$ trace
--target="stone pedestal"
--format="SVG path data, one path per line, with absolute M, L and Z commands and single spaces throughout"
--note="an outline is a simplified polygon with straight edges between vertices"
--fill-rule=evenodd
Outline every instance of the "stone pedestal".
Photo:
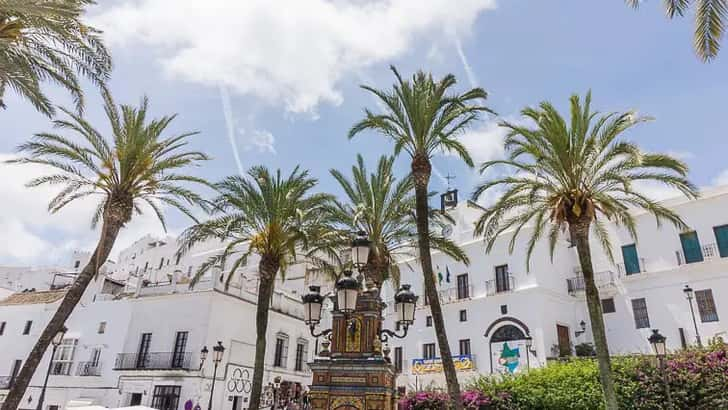
M 379 333 L 381 328 L 383 304 L 376 291 L 361 292 L 358 298 L 356 311 L 348 315 L 338 312 L 336 308 L 332 318 L 331 351 L 326 353 L 326 358 L 318 358 L 309 365 L 313 373 L 313 379 L 309 393 L 313 410 L 394 410 L 396 406 L 396 376 L 393 365 L 382 355 Z

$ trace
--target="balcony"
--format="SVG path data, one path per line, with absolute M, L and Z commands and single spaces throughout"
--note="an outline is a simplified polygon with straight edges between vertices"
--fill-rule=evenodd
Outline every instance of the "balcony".
M 438 290 L 438 297 L 441 304 L 448 304 L 468 300 L 473 297 L 473 285 L 469 285 L 464 287 L 454 287 Z M 423 294 L 417 301 L 417 307 L 420 308 L 428 306 L 427 299 Z M 391 301 L 386 304 L 390 305 Z
M 101 376 L 101 363 L 97 362 L 79 362 L 76 373 L 77 376 Z
M 611 271 L 603 271 L 594 273 L 595 285 L 596 283 L 597 288 L 602 288 L 616 285 L 616 279 L 615 274 Z M 574 295 L 580 292 L 585 292 L 585 282 L 583 276 L 581 275 L 567 279 L 567 289 L 569 294 Z
M 647 272 L 646 267 L 646 263 L 644 258 L 638 258 L 638 271 L 632 271 L 628 272 L 625 263 L 618 263 L 617 266 L 618 276 L 627 276 L 635 274 Z
M 703 245 L 700 246 L 699 253 L 697 250 L 691 254 L 690 253 L 686 255 L 682 249 L 675 251 L 678 266 L 694 263 L 708 261 L 721 258 L 717 245 L 714 243 Z
M 499 280 L 495 279 L 486 281 L 486 292 L 487 296 L 493 296 L 497 294 L 512 292 L 515 288 L 515 279 L 513 275 L 509 275 L 503 280 Z
M 183 352 L 179 353 L 167 352 L 150 352 L 145 354 L 133 353 L 122 353 L 118 354 L 115 363 L 114 370 L 189 370 L 192 368 L 191 363 L 191 352 Z

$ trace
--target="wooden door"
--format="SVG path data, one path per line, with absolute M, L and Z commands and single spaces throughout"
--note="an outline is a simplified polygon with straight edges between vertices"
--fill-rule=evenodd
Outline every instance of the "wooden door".
M 567 326 L 556 324 L 557 331 L 557 335 L 559 352 L 559 357 L 570 356 L 571 354 L 571 347 L 569 329 Z

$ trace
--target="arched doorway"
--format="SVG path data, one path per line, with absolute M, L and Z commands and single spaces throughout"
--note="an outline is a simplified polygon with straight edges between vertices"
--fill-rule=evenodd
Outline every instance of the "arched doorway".
M 529 333 L 528 327 L 518 319 L 505 317 L 507 318 L 501 318 L 492 323 L 486 331 L 485 336 L 489 338 L 490 363 L 490 369 L 491 373 L 514 373 L 520 371 L 525 368 L 529 367 L 529 354 L 528 349 L 525 345 L 525 340 Z

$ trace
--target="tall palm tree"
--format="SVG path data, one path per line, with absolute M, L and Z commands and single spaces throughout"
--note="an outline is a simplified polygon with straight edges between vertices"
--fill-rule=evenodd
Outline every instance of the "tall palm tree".
M 126 105 L 116 106 L 109 93 L 103 91 L 104 105 L 112 135 L 107 138 L 85 119 L 68 109 L 60 108 L 70 118 L 54 120 L 55 128 L 76 134 L 78 141 L 60 134 L 50 133 L 39 133 L 30 141 L 18 147 L 24 156 L 9 162 L 23 164 L 40 164 L 54 169 L 57 173 L 42 176 L 28 182 L 27 186 L 34 187 L 44 185 L 59 186 L 63 189 L 49 202 L 48 209 L 53 214 L 71 203 L 97 198 L 98 206 L 91 220 L 93 228 L 101 221 L 101 234 L 96 248 L 89 261 L 68 289 L 61 303 L 31 351 L 3 405 L 2 410 L 16 409 L 34 373 L 53 337 L 63 326 L 101 266 L 105 263 L 120 231 L 144 205 L 149 206 L 166 229 L 162 206 L 174 207 L 192 218 L 189 206 L 204 205 L 203 199 L 184 184 L 207 185 L 204 180 L 181 173 L 182 169 L 196 165 L 209 158 L 203 153 L 185 150 L 187 139 L 198 133 L 192 132 L 163 137 L 175 115 L 149 120 L 147 116 L 148 101 L 145 97 L 138 108 Z
M 686 227 L 680 216 L 639 192 L 639 182 L 658 182 L 675 188 L 691 198 L 697 198 L 696 188 L 687 179 L 688 168 L 684 163 L 667 155 L 642 152 L 635 144 L 620 139 L 623 132 L 646 120 L 633 112 L 601 114 L 591 111 L 591 93 L 587 93 L 583 103 L 577 95 L 571 96 L 568 123 L 549 102 L 542 102 L 538 108 L 526 108 L 520 113 L 536 125 L 531 127 L 505 122 L 500 124 L 509 130 L 505 143 L 508 154 L 506 159 L 490 161 L 482 164 L 481 173 L 495 166 L 503 166 L 513 169 L 515 174 L 480 184 L 472 194 L 475 200 L 491 188 L 505 188 L 504 192 L 492 206 L 486 208 L 476 224 L 475 234 L 484 236 L 488 253 L 503 232 L 514 230 L 508 250 L 513 251 L 516 238 L 524 227 L 531 230 L 527 246 L 527 266 L 536 244 L 541 237 L 547 235 L 552 256 L 561 231 L 568 231 L 576 247 L 584 280 L 587 305 L 599 364 L 600 378 L 608 409 L 616 409 L 617 405 L 598 289 L 595 284 L 590 245 L 591 231 L 609 258 L 613 260 L 611 244 L 603 218 L 625 227 L 636 240 L 635 223 L 632 212 L 636 207 L 655 215 L 658 223 L 665 219 L 680 228 Z
M 664 5 L 668 18 L 683 17 L 690 7 L 695 7 L 695 13 L 694 48 L 699 58 L 704 62 L 708 62 L 716 57 L 720 49 L 721 41 L 725 31 L 725 26 L 728 21 L 728 1 L 724 0 L 664 0 Z M 641 0 L 626 0 L 627 4 L 636 9 L 639 7 Z
M 351 170 L 351 180 L 339 171 L 331 169 L 330 173 L 337 181 L 346 195 L 347 202 L 335 200 L 330 210 L 333 224 L 344 232 L 339 237 L 348 242 L 351 232 L 365 231 L 372 243 L 365 271 L 366 278 L 378 288 L 387 280 L 392 280 L 396 289 L 400 281 L 400 272 L 397 260 L 414 257 L 416 252 L 416 238 L 415 199 L 413 192 L 413 180 L 409 175 L 399 181 L 393 173 L 394 157 L 381 156 L 375 172 L 369 174 L 361 155 L 357 155 L 357 161 Z M 450 240 L 431 234 L 432 247 L 444 253 L 459 262 L 470 264 L 466 254 Z M 432 224 L 441 225 L 452 222 L 447 216 L 437 211 L 430 210 L 430 220 Z M 339 247 L 344 248 L 348 243 L 341 243 Z
M 474 164 L 466 148 L 457 137 L 485 112 L 492 112 L 480 102 L 487 98 L 487 93 L 482 88 L 474 88 L 461 94 L 449 92 L 456 83 L 455 77 L 449 74 L 436 81 L 432 75 L 419 70 L 410 80 L 403 79 L 395 68 L 391 67 L 396 79 L 391 91 L 380 90 L 367 86 L 361 87 L 373 94 L 384 105 L 384 113 L 378 114 L 365 108 L 365 118 L 353 126 L 349 132 L 349 139 L 365 130 L 374 130 L 393 140 L 395 156 L 404 151 L 411 157 L 411 166 L 415 195 L 418 247 L 424 277 L 425 293 L 429 301 L 449 393 L 458 410 L 462 408 L 459 386 L 444 324 L 441 306 L 437 295 L 430 251 L 428 191 L 431 172 L 431 158 L 436 152 L 443 151 L 455 152 L 469 167 Z
M 53 1 L 23 0 L 0 0 L 0 107 L 5 107 L 3 100 L 4 92 L 9 88 L 32 103 L 37 110 L 48 116 L 54 115 L 55 109 L 49 99 L 41 89 L 41 82 L 50 81 L 64 88 L 71 93 L 79 113 L 83 107 L 84 97 L 79 80 L 79 73 L 100 87 L 108 79 L 111 68 L 111 58 L 100 38 L 100 31 L 83 23 L 81 19 L 88 5 L 96 4 L 94 0 L 57 0 Z
M 223 251 L 207 260 L 196 272 L 193 283 L 213 266 L 225 266 L 228 259 L 233 261 L 227 273 L 229 281 L 239 267 L 245 265 L 250 254 L 259 255 L 258 270 L 259 278 L 256 313 L 256 344 L 253 381 L 249 409 L 259 409 L 266 348 L 266 335 L 270 302 L 278 273 L 284 277 L 287 268 L 297 257 L 298 251 L 316 247 L 319 242 L 326 241 L 329 233 L 326 206 L 331 199 L 328 194 L 310 192 L 317 185 L 317 180 L 309 176 L 309 172 L 297 167 L 286 177 L 279 170 L 273 174 L 264 166 L 255 166 L 248 171 L 248 178 L 232 176 L 215 185 L 219 194 L 212 202 L 212 218 L 188 228 L 181 236 L 180 252 L 184 252 L 196 244 L 212 238 L 227 241 L 227 246 Z

